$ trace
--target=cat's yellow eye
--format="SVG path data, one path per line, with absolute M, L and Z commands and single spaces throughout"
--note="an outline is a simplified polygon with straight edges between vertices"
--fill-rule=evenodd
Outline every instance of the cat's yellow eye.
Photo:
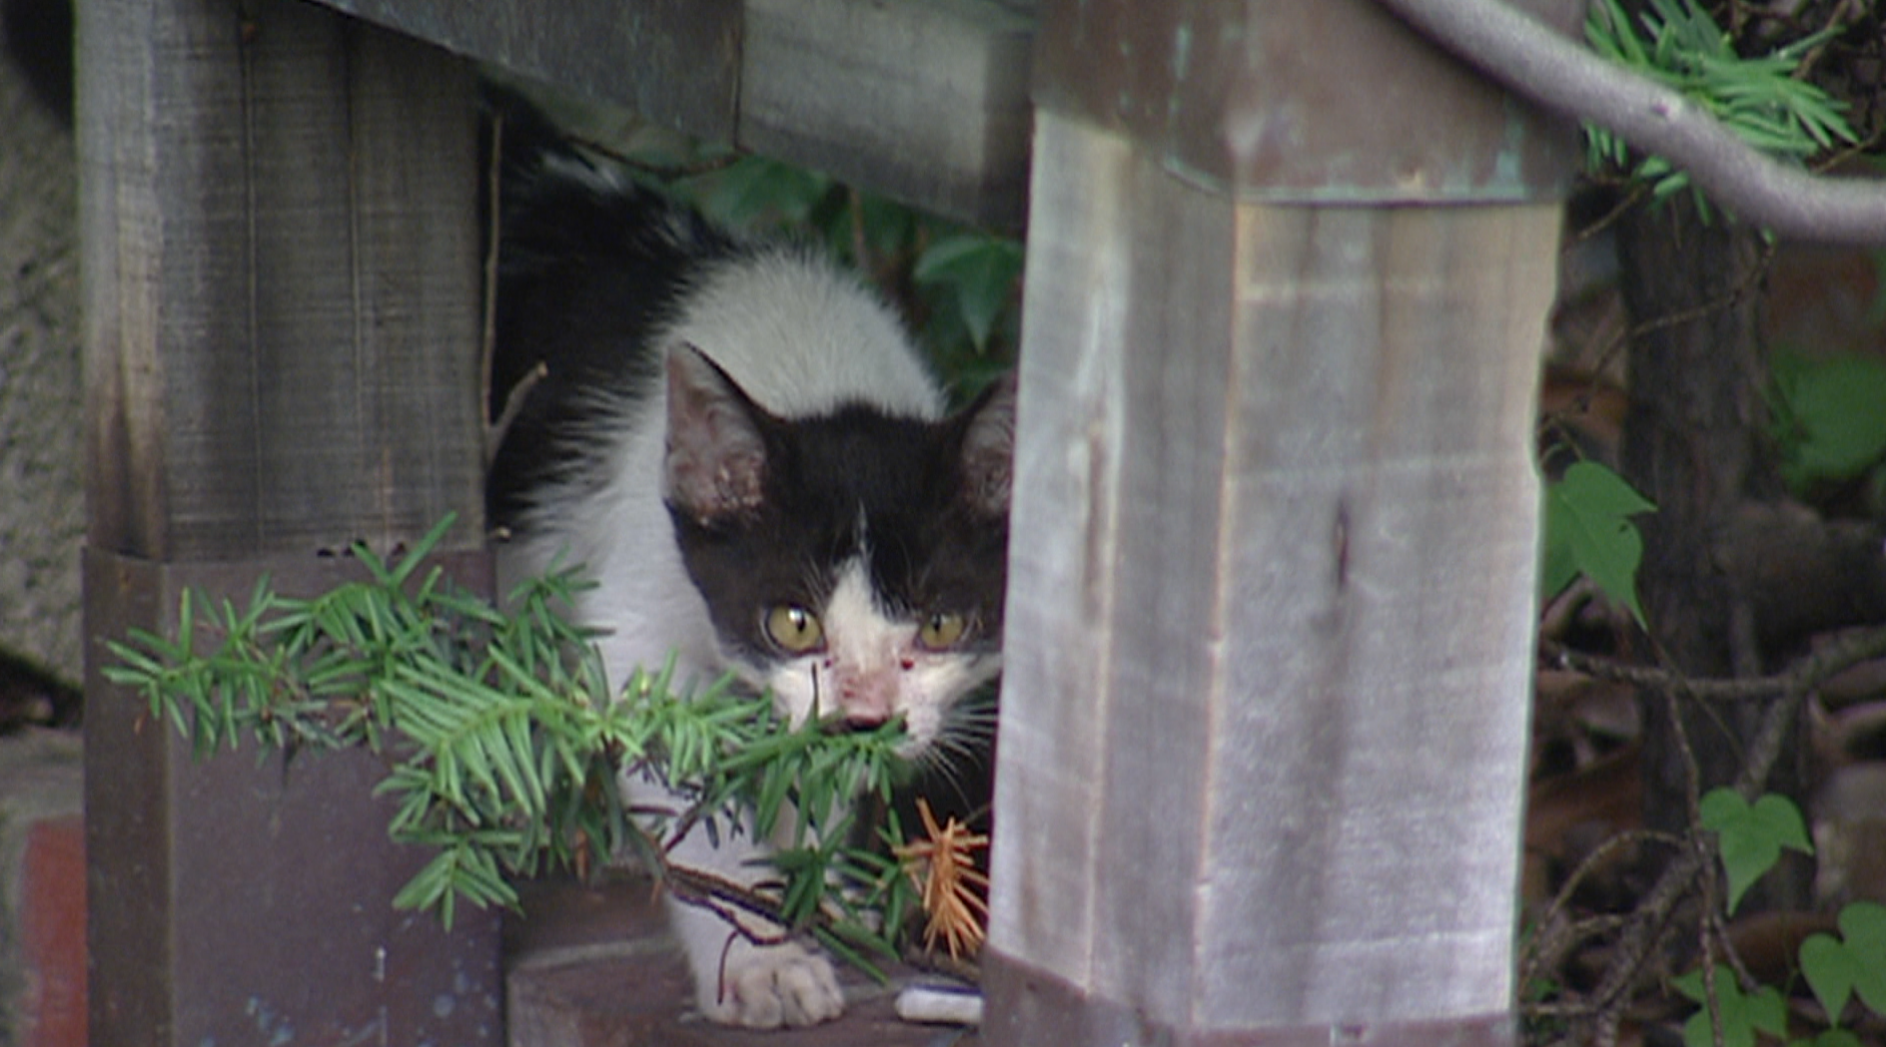
M 927 617 L 919 627 L 918 639 L 921 645 L 932 650 L 943 650 L 952 647 L 962 639 L 967 631 L 968 623 L 962 615 L 951 612 L 937 612 Z
M 793 654 L 804 654 L 818 649 L 824 642 L 822 626 L 817 616 L 806 608 L 796 604 L 780 604 L 768 609 L 764 619 L 764 629 L 769 639 L 786 652 Z

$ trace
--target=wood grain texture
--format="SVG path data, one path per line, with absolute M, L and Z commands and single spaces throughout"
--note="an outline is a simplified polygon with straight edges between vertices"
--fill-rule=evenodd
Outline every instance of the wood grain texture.
M 1018 230 L 1024 224 L 1031 109 L 1028 94 L 1034 20 L 1030 4 L 1003 0 L 317 0 L 522 75 L 547 81 L 595 100 L 622 106 L 683 132 L 783 159 L 927 209 L 972 222 Z
M 972 220 L 1019 229 L 1025 206 L 1031 109 L 1027 98 L 1033 21 L 987 0 L 747 0 L 738 143 L 932 210 Z
M 318 0 L 337 9 L 502 68 L 595 99 L 630 108 L 647 119 L 711 139 L 732 141 L 737 120 L 741 64 L 742 0 L 386 0 Z
M 473 117 L 469 76 L 460 64 L 439 52 L 305 5 L 275 2 L 89 0 L 81 9 L 81 236 L 85 275 L 90 540 L 96 546 L 162 559 L 212 559 L 339 548 L 359 538 L 386 544 L 421 534 L 449 510 L 464 516 L 461 543 L 480 539 L 478 280 Z
M 450 1044 L 459 1047 L 498 1047 L 504 1040 L 499 913 L 461 906 L 448 932 L 432 914 L 394 909 L 392 899 L 431 858 L 426 849 L 395 843 L 386 832 L 396 804 L 373 790 L 387 772 L 384 757 L 365 750 L 261 754 L 252 741 L 199 758 L 138 695 L 105 682 L 95 662 L 88 677 L 85 786 L 90 1042 L 95 1047 L 201 1047 L 205 1044 Z M 305 599 L 365 576 L 355 560 L 296 556 L 172 565 L 93 549 L 86 551 L 87 621 L 99 635 L 121 636 L 134 627 L 173 636 L 184 591 L 243 603 L 258 576 L 268 575 L 278 593 Z M 466 587 L 489 589 L 490 558 L 481 550 L 445 558 L 438 565 Z
M 1554 279 L 1557 209 L 1549 205 L 1435 209 L 1240 205 L 1184 185 L 1125 140 L 1046 112 L 1038 116 L 1016 472 L 991 948 L 1180 1029 L 1261 1028 L 1350 1020 L 1413 1021 L 1498 1013 L 1508 1007 L 1529 668 L 1537 489 L 1528 449 L 1537 357 Z

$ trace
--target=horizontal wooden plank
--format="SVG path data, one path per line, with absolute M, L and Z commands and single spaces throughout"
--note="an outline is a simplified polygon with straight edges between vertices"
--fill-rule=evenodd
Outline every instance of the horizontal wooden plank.
M 738 144 L 943 213 L 992 225 L 1019 228 L 1025 213 L 1031 109 L 1028 96 L 1031 20 L 987 0 L 748 0 Z
M 988 0 L 317 0 L 330 6 L 501 68 L 601 102 L 620 105 L 681 131 L 784 159 L 936 212 L 987 225 L 1019 229 L 1025 214 L 1031 108 L 1028 95 L 1033 20 L 1028 2 Z
M 1487 85 L 1473 70 L 1417 36 L 1371 0 L 1324 0 L 1314 3 L 1147 3 L 1140 0 L 1092 0 L 1045 5 L 1034 90 L 1038 105 L 1127 135 L 1158 158 L 1166 171 L 1214 191 L 1236 190 L 1241 199 L 1303 204 L 1524 201 L 1564 196 L 1576 166 L 1577 138 L 1568 122 L 1551 122 Z M 1513 5 L 1565 33 L 1575 32 L 1585 7 L 1583 0 L 1512 0 Z M 1340 42 L 1343 61 L 1328 60 L 1333 42 Z
M 742 0 L 602 0 L 593 3 L 558 0 L 317 0 L 336 9 L 517 74 L 540 80 L 571 92 L 630 108 L 650 119 L 706 138 L 727 141 L 734 137 L 740 70 Z

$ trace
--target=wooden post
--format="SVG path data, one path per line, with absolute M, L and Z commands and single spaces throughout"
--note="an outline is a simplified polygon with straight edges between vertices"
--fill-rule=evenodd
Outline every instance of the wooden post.
M 308 5 L 280 0 L 84 0 L 79 4 L 81 201 L 88 445 L 87 829 L 92 1043 L 136 1047 L 264 1042 L 496 1044 L 502 1040 L 495 917 L 473 913 L 449 936 L 428 916 L 391 910 L 390 895 L 426 856 L 395 849 L 386 838 L 387 809 L 369 795 L 381 769 L 370 755 L 302 756 L 290 766 L 241 751 L 198 765 L 147 708 L 101 681 L 102 638 L 173 626 L 178 595 L 189 586 L 240 596 L 264 573 L 288 591 L 328 586 L 348 572 L 340 552 L 359 539 L 386 553 L 422 534 L 449 511 L 461 519 L 440 555 L 468 586 L 489 585 L 482 533 L 475 129 L 469 73 L 442 53 Z
M 1514 925 L 1531 656 L 1537 492 L 1530 447 L 1538 352 L 1555 279 L 1559 187 L 1571 163 L 1562 138 L 1360 0 L 1268 5 L 1048 2 L 1037 53 L 1036 126 L 989 947 L 984 956 L 993 1044 L 1509 1043 Z

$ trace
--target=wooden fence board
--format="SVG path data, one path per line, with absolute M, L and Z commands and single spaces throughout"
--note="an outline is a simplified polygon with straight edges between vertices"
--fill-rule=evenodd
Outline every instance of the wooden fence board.
M 450 509 L 466 514 L 467 534 L 480 533 L 478 259 L 470 82 L 461 66 L 418 44 L 358 26 L 305 5 L 264 3 L 247 10 L 192 10 L 92 0 L 80 21 L 89 64 L 81 145 L 85 239 L 91 543 L 164 559 L 208 559 L 344 548 L 349 541 L 421 534 Z
M 472 80 L 462 63 L 431 47 L 289 0 L 84 0 L 78 6 L 80 159 L 88 456 L 86 779 L 91 1041 L 104 1047 L 271 1041 L 499 1043 L 502 1037 L 496 919 L 469 914 L 447 935 L 429 917 L 392 910 L 392 894 L 425 856 L 386 839 L 387 808 L 370 795 L 380 762 L 365 752 L 257 765 L 250 751 L 198 765 L 139 700 L 104 683 L 102 641 L 135 628 L 170 631 L 186 587 L 240 598 L 263 576 L 307 596 L 360 568 L 335 554 L 360 539 L 385 552 L 418 539 L 449 511 L 462 520 L 439 550 L 463 585 L 489 590 L 482 520 L 479 264 Z

